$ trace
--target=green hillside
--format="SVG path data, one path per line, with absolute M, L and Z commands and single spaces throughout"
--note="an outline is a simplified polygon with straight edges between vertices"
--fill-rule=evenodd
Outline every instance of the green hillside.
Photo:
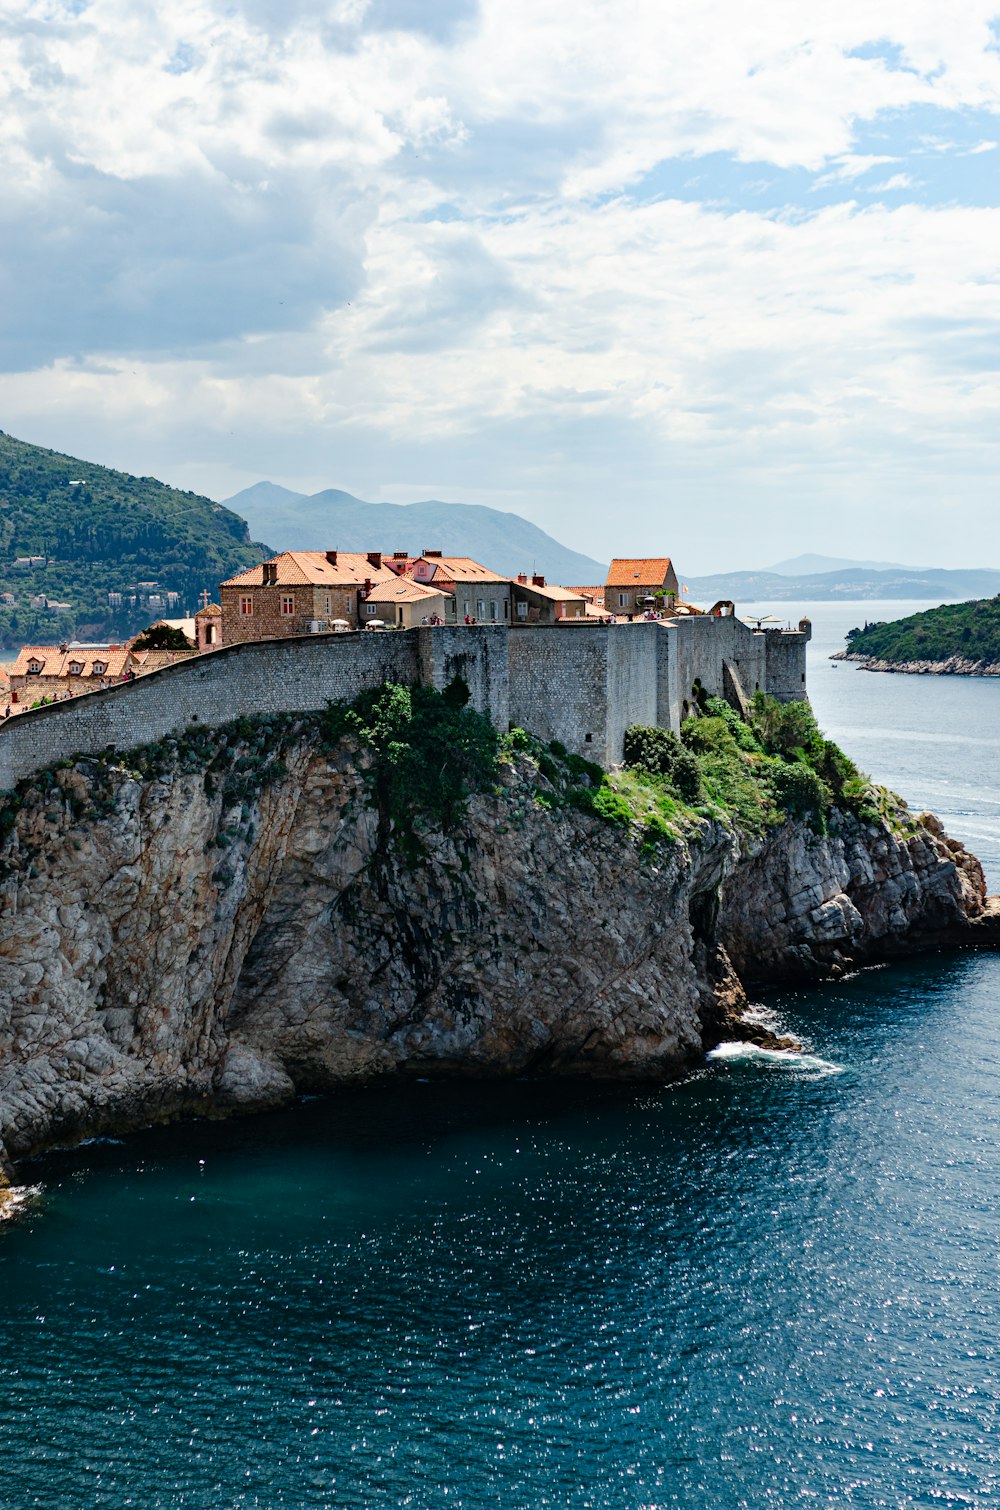
M 174 489 L 150 477 L 139 478 L 26 443 L 0 432 L 0 646 L 128 636 L 160 616 L 178 617 L 195 611 L 203 588 L 216 597 L 219 581 L 268 554 L 250 540 L 244 519 L 210 499 Z M 25 570 L 14 567 L 15 558 L 44 558 Z M 61 610 L 31 604 L 32 597 L 70 606 Z M 121 594 L 122 604 L 108 604 L 112 593 Z M 159 594 L 163 604 L 149 604 L 150 593 Z M 178 593 L 178 602 L 167 604 L 167 593 Z
M 1000 596 L 968 602 L 942 605 L 896 621 L 872 624 L 851 631 L 847 637 L 849 655 L 902 663 L 917 661 L 944 661 L 954 657 L 980 663 L 1000 663 Z

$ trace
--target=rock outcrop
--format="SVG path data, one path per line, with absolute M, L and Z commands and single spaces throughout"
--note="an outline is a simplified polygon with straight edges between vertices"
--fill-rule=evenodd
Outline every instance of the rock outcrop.
M 865 824 L 847 812 L 834 812 L 826 834 L 818 834 L 804 824 L 786 823 L 758 848 L 742 856 L 723 884 L 719 937 L 744 982 L 833 978 L 856 966 L 936 944 L 973 942 L 988 924 L 986 890 L 981 865 L 959 842 L 948 837 L 936 816 L 927 812 L 894 830 L 889 824 Z
M 863 670 L 879 672 L 924 675 L 957 675 L 979 677 L 1000 677 L 1000 663 L 992 661 L 974 660 L 955 655 L 943 660 L 927 660 L 895 661 L 870 656 L 845 650 L 830 656 L 830 659 L 854 662 Z
M 979 865 L 925 816 L 903 834 L 840 815 L 825 837 L 790 822 L 745 855 L 725 825 L 704 821 L 689 841 L 651 846 L 629 830 L 567 807 L 551 810 L 536 801 L 545 784 L 529 760 L 506 766 L 498 792 L 474 798 L 454 830 L 427 829 L 419 864 L 407 859 L 367 800 L 363 758 L 346 743 L 329 756 L 305 740 L 286 751 L 280 778 L 238 803 L 213 794 L 202 774 L 173 771 L 145 778 L 79 761 L 22 804 L 0 849 L 0 1162 L 57 1142 L 186 1113 L 218 1114 L 277 1105 L 299 1092 L 391 1074 L 561 1074 L 655 1080 L 680 1072 L 723 1035 L 744 999 L 740 980 L 827 974 L 947 934 L 957 938 L 986 912 Z

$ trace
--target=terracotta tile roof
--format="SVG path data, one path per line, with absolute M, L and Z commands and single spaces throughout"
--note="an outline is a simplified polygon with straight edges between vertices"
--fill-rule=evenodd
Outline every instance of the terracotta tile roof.
M 603 584 L 592 586 L 576 586 L 569 590 L 583 597 L 592 603 L 599 606 L 604 604 L 605 586 Z
M 9 669 L 10 676 L 27 675 L 29 662 L 33 661 L 40 662 L 44 668 L 61 660 L 63 654 L 58 647 L 50 646 L 24 646 L 16 659 Z
M 662 584 L 671 568 L 671 558 L 614 558 L 611 563 L 605 585 L 608 589 Z
M 396 574 L 386 566 L 376 567 L 369 562 L 365 553 L 337 552 L 336 566 L 329 561 L 324 551 L 295 551 L 282 553 L 270 559 L 267 565 L 276 567 L 276 581 L 273 586 L 297 586 L 308 585 L 342 587 L 359 586 L 367 580 L 377 584 L 396 580 Z M 264 563 L 260 563 L 228 579 L 220 585 L 224 588 L 259 587 L 264 586 Z
M 449 595 L 443 588 L 428 586 L 410 579 L 394 578 L 391 582 L 378 584 L 369 592 L 366 602 L 391 602 L 396 603 L 422 601 L 432 598 L 442 598 Z
M 442 580 L 469 583 L 508 583 L 511 578 L 495 573 L 489 568 L 471 558 L 463 557 L 443 557 L 419 558 L 420 562 L 433 567 L 435 576 L 440 575 Z
M 567 588 L 553 584 L 538 585 L 530 582 L 516 585 L 529 592 L 537 594 L 556 602 L 581 603 L 585 601 L 583 596 L 577 589 Z
M 16 661 L 10 668 L 10 676 L 27 676 L 29 664 L 33 660 L 41 663 L 42 669 L 40 675 L 47 678 L 56 678 L 105 676 L 111 678 L 119 676 L 135 659 L 127 648 L 107 649 L 89 647 L 82 649 L 69 649 L 64 652 L 55 646 L 29 646 L 22 649 Z M 81 666 L 80 672 L 70 673 L 70 664 Z M 94 670 L 95 661 L 105 669 L 99 672 Z

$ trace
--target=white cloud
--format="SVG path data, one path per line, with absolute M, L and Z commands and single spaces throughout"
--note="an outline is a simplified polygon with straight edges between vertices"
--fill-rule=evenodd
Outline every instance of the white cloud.
M 180 0 L 168 7 L 128 0 L 13 0 L 0 23 L 0 144 L 6 167 L 0 226 L 4 429 L 219 491 L 278 472 L 289 484 L 377 490 L 381 478 L 436 477 L 455 494 L 518 498 L 541 521 L 585 532 L 589 549 L 608 551 L 625 529 L 638 549 L 665 493 L 711 501 L 739 541 L 752 527 L 733 499 L 759 498 L 753 517 L 802 522 L 802 493 L 872 520 L 872 498 L 929 509 L 960 472 L 986 495 L 996 476 L 996 440 L 999 210 L 823 203 L 833 195 L 916 192 L 899 126 L 908 109 L 979 112 L 1000 109 L 1000 62 L 990 25 L 1000 0 L 974 0 L 949 17 L 928 0 L 856 0 L 812 10 L 793 0 L 750 9 L 720 0 L 696 8 L 638 0 L 623 13 L 595 0 L 443 0 L 432 9 L 406 0 Z M 770 164 L 742 186 L 744 209 L 721 211 L 717 160 Z M 798 171 L 802 203 L 765 213 L 754 198 Z M 686 201 L 666 196 L 654 175 L 677 157 Z M 858 142 L 863 123 L 885 123 L 884 151 Z M 978 155 L 996 147 L 986 139 L 947 150 Z M 890 163 L 899 170 L 872 187 L 864 175 Z M 697 542 L 703 513 L 675 527 Z

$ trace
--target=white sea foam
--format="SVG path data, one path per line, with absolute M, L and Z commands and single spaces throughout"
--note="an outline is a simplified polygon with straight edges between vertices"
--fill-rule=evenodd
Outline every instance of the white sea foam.
M 769 1068 L 784 1069 L 816 1078 L 843 1073 L 844 1067 L 810 1053 L 791 1050 L 777 1050 L 742 1041 L 724 1041 L 706 1055 L 709 1060 L 736 1063 L 755 1063 Z
M 14 1186 L 0 1191 L 0 1222 L 11 1219 L 19 1215 L 31 1201 L 41 1195 L 43 1186 L 39 1185 L 32 1186 Z

